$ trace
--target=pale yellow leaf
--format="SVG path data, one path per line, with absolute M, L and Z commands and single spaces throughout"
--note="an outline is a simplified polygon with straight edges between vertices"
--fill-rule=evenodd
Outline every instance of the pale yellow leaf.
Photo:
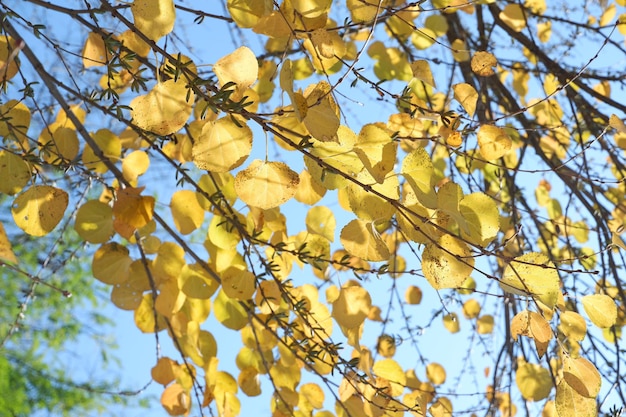
M 499 212 L 494 199 L 481 192 L 475 192 L 464 197 L 459 204 L 459 210 L 467 225 L 468 232 L 466 234 L 462 228 L 461 234 L 467 241 L 478 246 L 485 247 L 494 240 L 498 233 L 499 229 Z
M 410 64 L 412 72 L 414 78 L 428 84 L 433 87 L 436 87 L 434 78 L 430 68 L 429 62 L 425 60 L 419 60 L 413 62 Z
M 583 317 L 579 314 L 575 312 L 571 311 L 565 311 L 560 314 L 560 323 L 559 327 L 565 336 L 572 340 L 577 341 L 581 341 L 585 338 L 587 331 L 587 326 L 585 321 Z
M 427 244 L 422 255 L 422 270 L 425 277 L 434 289 L 438 290 L 448 288 L 458 288 L 472 272 L 474 263 L 474 259 L 471 255 L 470 251 L 466 244 L 450 235 L 446 234 L 441 237 L 437 243 L 431 243 Z
M 561 380 L 558 384 L 556 389 L 555 404 L 558 417 L 597 417 L 598 415 L 596 400 L 593 398 L 586 397 L 581 395 L 564 380 Z
M 170 203 L 170 207 L 175 227 L 183 235 L 191 233 L 202 225 L 204 218 L 204 211 L 198 202 L 195 192 L 190 190 L 177 190 L 172 196 Z
M 512 148 L 512 141 L 508 134 L 501 128 L 491 125 L 481 125 L 477 134 L 480 153 L 481 153 L 482 157 L 489 161 L 497 159 L 505 155 Z
M 369 312 L 372 301 L 369 292 L 364 288 L 357 285 L 342 288 L 337 299 L 332 304 L 332 316 L 339 325 L 348 328 L 357 328 L 363 323 Z
M 256 159 L 251 163 L 249 167 L 241 171 L 236 175 L 234 186 L 237 194 L 246 204 L 266 210 L 281 205 L 290 199 L 295 195 L 299 182 L 299 175 L 282 162 L 267 162 Z
M 352 255 L 368 261 L 383 261 L 389 259 L 390 255 L 389 249 L 374 227 L 373 223 L 355 219 L 346 225 L 342 230 L 340 236 L 340 240 L 346 251 Z
M 150 39 L 156 42 L 162 37 L 170 33 L 173 29 L 176 17 L 176 13 L 173 0 L 134 0 L 131 5 L 131 9 L 134 19 L 135 27 Z
M 516 383 L 524 399 L 532 401 L 540 401 L 548 397 L 553 387 L 553 383 L 551 375 L 549 371 L 538 364 L 528 363 L 524 363 L 516 370 Z
M 375 362 L 372 368 L 372 370 L 377 377 L 386 379 L 391 385 L 390 395 L 395 396 L 401 395 L 406 384 L 406 376 L 401 366 L 394 359 L 386 358 Z
M 592 398 L 596 398 L 600 391 L 602 381 L 602 377 L 596 367 L 588 360 L 582 357 L 574 358 L 566 354 L 563 358 L 563 377 L 568 384 L 570 386 L 579 394 L 585 397 Z
M 560 291 L 560 279 L 553 263 L 544 254 L 531 252 L 517 257 L 508 264 L 500 281 L 500 285 L 503 290 L 514 294 L 532 297 L 546 305 L 550 309 L 554 308 L 557 302 Z
M 158 135 L 168 135 L 176 132 L 184 126 L 192 113 L 192 108 L 195 98 L 195 94 L 187 87 L 187 83 L 183 76 L 177 80 L 172 79 L 159 83 L 146 95 L 136 97 L 130 102 L 131 114 L 134 123 L 140 128 L 154 133 Z
M 470 117 L 474 116 L 478 99 L 478 94 L 476 90 L 469 84 L 465 83 L 461 83 L 453 85 L 454 97 L 463 107 Z
M 231 97 L 234 101 L 242 98 L 245 91 L 258 79 L 259 67 L 257 59 L 253 51 L 249 47 L 241 46 L 233 52 L 219 59 L 213 66 L 213 71 L 216 75 L 222 87 L 231 82 L 236 84 L 236 89 Z
M 253 136 L 252 132 L 244 120 L 237 119 L 237 123 L 229 116 L 205 123 L 200 135 L 196 139 L 193 145 L 192 152 L 192 159 L 198 168 L 214 172 L 227 172 L 240 166 L 247 158 L 252 150 Z
M 0 182 L 0 193 L 11 195 L 15 194 L 22 190 L 29 182 L 32 174 L 31 169 L 26 161 L 21 157 L 9 151 L 0 150 L 0 178 L 3 178 Z
M 471 62 L 471 68 L 473 72 L 480 76 L 488 77 L 495 74 L 494 70 L 491 68 L 497 66 L 497 60 L 495 56 L 490 53 L 484 51 L 480 51 L 475 53 L 472 57 Z
M 37 185 L 29 188 L 17 197 L 10 208 L 15 222 L 18 227 L 31 236 L 44 236 L 50 232 L 56 227 L 63 217 L 69 201 L 68 195 L 65 191 L 51 186 Z
M 613 299 L 607 295 L 601 294 L 596 294 L 592 295 L 583 296 L 581 300 L 584 309 L 593 324 L 601 328 L 608 328 L 616 324 L 617 316 L 617 307 Z

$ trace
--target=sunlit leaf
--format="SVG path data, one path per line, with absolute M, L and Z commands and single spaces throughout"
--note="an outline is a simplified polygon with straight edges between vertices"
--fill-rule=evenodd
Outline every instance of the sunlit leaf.
M 198 168 L 216 172 L 227 172 L 241 165 L 248 157 L 252 149 L 253 135 L 251 130 L 243 120 L 238 119 L 237 123 L 230 117 L 225 117 L 205 124 L 200 135 L 193 144 L 192 158 Z
M 482 157 L 489 161 L 491 161 L 502 157 L 511 149 L 512 143 L 511 139 L 507 133 L 502 129 L 492 125 L 481 125 L 478 132 L 478 139 L 479 149 Z
M 2 223 L 0 223 L 0 261 L 4 261 L 16 264 L 18 263 L 18 260 L 13 252 L 11 243 L 7 235 L 4 227 Z
M 445 369 L 442 365 L 438 363 L 433 362 L 426 365 L 426 375 L 429 381 L 435 385 L 440 385 L 446 382 L 446 373 Z
M 131 116 L 135 124 L 140 128 L 154 133 L 158 135 L 168 135 L 179 131 L 187 122 L 192 112 L 192 108 L 195 98 L 195 94 L 187 86 L 187 82 L 183 76 L 177 80 L 171 79 L 157 84 L 145 95 L 136 97 L 130 102 L 131 112 Z
M 0 36 L 0 82 L 4 83 L 5 81 L 9 80 L 15 76 L 19 70 L 18 61 L 16 58 L 19 51 L 19 46 L 17 41 L 6 35 Z
M 222 87 L 229 83 L 235 83 L 236 87 L 235 91 L 231 97 L 234 101 L 242 98 L 244 93 L 258 78 L 259 67 L 257 59 L 253 51 L 249 47 L 242 46 L 231 53 L 219 59 L 213 66 L 213 71 L 217 77 Z
M 252 28 L 257 24 L 262 16 L 269 14 L 273 7 L 271 0 L 228 0 L 226 4 L 230 15 L 238 26 L 242 28 Z
M 189 234 L 201 226 L 203 222 L 205 212 L 198 202 L 195 192 L 190 190 L 178 190 L 173 194 L 170 202 L 170 206 L 175 227 L 182 234 Z
M 511 320 L 510 327 L 511 336 L 516 340 L 520 334 L 534 339 L 535 344 L 539 357 L 543 357 L 547 350 L 549 342 L 553 336 L 552 330 L 548 321 L 540 314 L 532 311 L 524 310 L 515 315 L 515 317 Z
M 593 324 L 601 328 L 609 328 L 615 324 L 617 317 L 617 306 L 611 297 L 603 294 L 595 294 L 593 295 L 587 295 L 582 297 L 581 301 L 584 309 Z
M 586 359 L 581 357 L 573 358 L 566 354 L 563 358 L 563 376 L 568 385 L 569 385 L 579 394 L 585 397 L 594 398 L 598 395 L 601 387 L 602 379 L 600 374 L 595 366 L 591 362 Z
M 135 27 L 150 39 L 156 42 L 162 37 L 170 33 L 173 29 L 176 17 L 176 14 L 173 0 L 134 0 L 130 7 L 133 14 Z
M 81 206 L 77 211 L 74 227 L 78 234 L 85 240 L 91 243 L 104 243 L 108 241 L 114 233 L 113 224 L 113 210 L 109 205 L 96 200 L 90 200 Z
M 438 242 L 427 244 L 422 255 L 422 271 L 425 277 L 434 289 L 438 290 L 448 288 L 458 288 L 473 271 L 474 260 L 467 245 L 450 235 L 445 234 L 441 237 Z
M 368 314 L 372 301 L 369 292 L 364 288 L 360 286 L 349 286 L 341 289 L 338 298 L 332 303 L 332 316 L 337 322 L 340 325 L 347 328 L 355 328 L 360 326 L 364 321 Z
M 433 87 L 436 87 L 434 78 L 429 65 L 428 61 L 424 60 L 419 60 L 413 62 L 410 64 L 413 76 L 417 80 L 421 81 Z
M 391 386 L 390 394 L 393 396 L 397 396 L 401 394 L 406 384 L 406 376 L 402 368 L 394 359 L 386 358 L 375 362 L 372 368 L 372 370 L 377 377 L 383 378 L 390 382 Z
M 499 15 L 500 19 L 505 22 L 505 24 L 515 31 L 518 32 L 522 31 L 526 27 L 527 21 L 527 17 L 522 6 L 518 4 L 507 4 L 502 10 Z
M 500 281 L 500 285 L 503 290 L 517 295 L 530 296 L 541 302 L 551 309 L 556 305 L 560 291 L 560 279 L 553 263 L 544 254 L 531 252 L 517 257 L 508 264 Z
M 564 380 L 561 380 L 558 384 L 556 389 L 555 404 L 558 417 L 597 417 L 598 415 L 596 400 L 593 398 L 586 397 L 581 395 Z
M 149 223 L 152 219 L 154 209 L 155 201 L 154 197 L 140 195 L 144 188 L 136 188 L 128 187 L 117 191 L 116 196 L 117 197 L 113 206 L 113 212 L 117 220 L 121 221 L 135 228 L 140 228 Z
M 142 175 L 147 171 L 150 164 L 150 160 L 148 155 L 146 152 L 139 150 L 135 150 L 125 156 L 122 162 L 122 172 L 127 181 L 132 184 L 136 184 L 138 177 Z
M 463 107 L 470 117 L 474 116 L 478 99 L 478 94 L 476 90 L 469 84 L 465 83 L 461 83 L 453 85 L 454 97 Z
M 245 169 L 239 172 L 235 178 L 235 190 L 237 194 L 246 204 L 263 209 L 268 209 L 279 206 L 284 203 L 295 195 L 299 182 L 299 175 L 282 162 L 268 162 L 256 159 Z
M 471 62 L 471 68 L 473 72 L 480 76 L 487 77 L 495 74 L 494 70 L 491 68 L 496 66 L 497 62 L 496 58 L 493 54 L 484 51 L 480 51 L 475 53 L 472 57 Z
M 172 416 L 187 415 L 191 407 L 191 398 L 188 391 L 183 388 L 179 383 L 175 383 L 165 388 L 160 399 L 161 403 L 169 415 Z
M 552 389 L 553 385 L 552 377 L 549 371 L 538 364 L 528 363 L 524 363 L 523 365 L 519 366 L 516 372 L 516 383 L 522 395 L 526 400 L 535 401 L 540 401 L 548 397 Z
M 15 222 L 18 227 L 28 234 L 34 236 L 44 236 L 53 230 L 59 223 L 63 217 L 69 201 L 68 195 L 65 191 L 51 186 L 37 185 L 29 188 L 16 198 L 11 207 L 11 211 Z
M 112 285 L 122 283 L 128 280 L 129 276 L 129 269 L 132 262 L 127 248 L 115 242 L 111 242 L 101 246 L 94 254 L 92 264 L 92 272 L 94 277 L 103 283 Z
M 229 298 L 222 289 L 218 294 L 214 301 L 213 308 L 214 315 L 218 321 L 226 327 L 234 330 L 238 330 L 244 327 L 248 322 L 248 315 L 238 300 Z
M 494 240 L 498 233 L 499 229 L 499 212 L 495 202 L 492 198 L 481 192 L 475 192 L 464 197 L 459 204 L 459 210 L 464 219 L 468 229 L 468 234 L 461 229 L 461 235 L 470 242 L 479 246 L 485 247 Z
M 9 151 L 0 150 L 0 177 L 3 181 L 0 181 L 0 193 L 11 195 L 13 195 L 19 192 L 27 185 L 31 178 L 31 169 L 26 161 L 21 157 Z
M 82 53 L 84 69 L 96 66 L 104 66 L 106 63 L 108 58 L 105 43 L 101 35 L 92 31 L 87 37 Z
M 340 236 L 341 243 L 348 253 L 364 260 L 373 261 L 382 261 L 387 260 L 390 256 L 389 249 L 378 233 L 375 229 L 373 223 L 355 219 L 348 223 L 342 230 Z

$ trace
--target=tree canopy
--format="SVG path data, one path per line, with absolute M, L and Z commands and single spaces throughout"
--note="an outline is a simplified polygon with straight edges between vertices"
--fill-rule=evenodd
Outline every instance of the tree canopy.
M 53 241 L 70 225 L 74 244 L 92 247 L 89 275 L 109 287 L 111 301 L 144 333 L 154 333 L 156 349 L 152 379 L 163 386 L 161 404 L 170 415 L 246 415 L 250 403 L 276 417 L 513 415 L 577 416 L 618 415 L 626 399 L 622 330 L 626 322 L 623 233 L 626 222 L 626 137 L 624 88 L 626 1 L 464 0 L 225 0 L 218 2 L 159 0 L 65 2 L 26 0 L 17 5 L 1 0 L 0 73 L 0 193 L 11 199 L 11 215 L 0 229 L 0 259 L 9 268 L 24 262 L 27 253 L 16 241 L 22 233 L 42 242 Z M 222 335 L 238 331 L 235 346 Z M 171 346 L 173 354 L 164 354 L 160 344 Z M 62 293 L 66 282 L 54 283 Z

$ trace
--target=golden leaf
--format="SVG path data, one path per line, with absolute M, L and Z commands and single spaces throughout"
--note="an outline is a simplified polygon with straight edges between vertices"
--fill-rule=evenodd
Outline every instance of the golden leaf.
M 156 42 L 162 37 L 170 33 L 173 29 L 176 17 L 174 2 L 173 0 L 134 0 L 131 6 L 131 10 L 134 18 L 135 27 L 150 39 Z
M 612 298 L 607 295 L 601 294 L 596 294 L 594 295 L 589 295 L 582 297 L 581 301 L 583 305 L 583 307 L 593 324 L 601 328 L 608 328 L 614 325 L 617 319 L 617 307 Z
M 11 211 L 15 222 L 18 227 L 31 236 L 44 236 L 53 230 L 62 219 L 69 202 L 68 194 L 63 190 L 50 186 L 37 185 L 29 188 L 16 198 L 11 207 Z
M 236 175 L 234 184 L 236 192 L 240 199 L 249 205 L 263 209 L 268 209 L 279 206 L 289 200 L 295 195 L 299 182 L 299 175 L 282 162 L 267 162 L 256 159 L 251 163 L 249 167 L 241 171 Z
M 484 51 L 480 51 L 475 53 L 472 57 L 471 62 L 471 68 L 473 72 L 480 76 L 488 77 L 495 74 L 494 70 L 491 68 L 497 66 L 497 61 L 494 55 L 490 53 Z

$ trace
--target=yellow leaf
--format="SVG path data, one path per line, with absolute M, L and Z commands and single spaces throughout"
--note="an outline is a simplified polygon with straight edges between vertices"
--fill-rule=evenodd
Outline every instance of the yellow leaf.
M 615 4 L 610 4 L 603 12 L 598 23 L 600 27 L 605 26 L 611 24 L 616 14 L 616 9 Z
M 179 287 L 181 290 L 187 297 L 201 299 L 205 300 L 211 297 L 219 287 L 218 281 L 209 275 L 209 274 L 203 266 L 199 264 L 185 264 L 177 278 Z
M 438 207 L 437 198 L 434 187 L 436 182 L 436 177 L 434 167 L 430 157 L 424 148 L 418 147 L 410 152 L 403 160 L 401 170 L 402 174 L 411 187 L 417 200 L 424 206 L 428 208 L 435 209 Z
M 414 78 L 428 84 L 433 87 L 436 87 L 434 79 L 428 61 L 424 60 L 418 60 L 410 64 L 412 72 Z
M 158 359 L 158 360 L 156 365 L 151 369 L 151 373 L 152 379 L 156 382 L 165 386 L 167 385 L 175 379 L 175 369 L 179 366 L 177 362 L 167 357 L 162 357 Z
M 458 333 L 460 330 L 460 325 L 458 317 L 456 313 L 451 313 L 443 316 L 443 324 L 446 329 L 451 333 Z
M 492 334 L 494 327 L 494 317 L 491 315 L 483 315 L 477 319 L 476 325 L 477 333 L 480 334 Z
M 357 328 L 363 323 L 369 312 L 372 300 L 368 291 L 364 288 L 355 284 L 354 286 L 345 287 L 341 289 L 338 298 L 332 304 L 332 316 L 339 325 L 350 329 Z
M 16 264 L 19 263 L 12 249 L 12 246 L 9 240 L 3 225 L 4 224 L 0 223 L 0 260 L 4 262 L 8 262 Z
M 372 368 L 373 373 L 379 378 L 383 378 L 390 382 L 391 388 L 390 395 L 395 396 L 401 395 L 406 384 L 406 376 L 402 368 L 394 359 L 386 358 L 375 362 Z
M 469 84 L 465 83 L 461 83 L 453 85 L 454 97 L 463 107 L 470 117 L 474 116 L 478 99 L 478 94 L 476 90 Z
M 26 135 L 30 125 L 31 119 L 31 114 L 29 108 L 25 105 L 23 101 L 10 100 L 0 106 L 0 137 L 13 140 L 21 147 L 26 150 L 30 149 L 28 138 Z M 0 51 L 1 49 L 1 43 L 5 38 L 0 36 Z M 2 65 L 0 60 L 0 67 Z
M 396 161 L 396 152 L 397 146 L 383 125 L 375 124 L 365 124 L 361 130 L 358 136 L 356 145 L 354 146 L 354 150 L 361 160 L 366 168 L 377 183 L 382 184 L 385 180 L 386 175 L 392 170 Z
M 299 177 L 300 179 L 298 188 L 294 197 L 296 200 L 304 204 L 313 205 L 323 198 L 326 192 L 326 189 L 316 181 L 314 181 L 309 171 L 305 169 L 300 173 Z
M 20 49 L 18 43 L 12 38 L 6 35 L 0 36 L 0 83 L 4 83 L 12 78 L 17 74 L 19 67 L 16 58 Z
M 292 4 L 294 9 L 301 15 L 306 18 L 315 18 L 320 16 L 328 12 L 332 3 L 332 0 L 292 0 Z
M 499 16 L 505 24 L 515 31 L 519 32 L 525 28 L 527 19 L 524 10 L 521 5 L 517 4 L 509 4 L 504 7 L 504 9 L 500 12 Z
M 101 246 L 94 254 L 92 262 L 92 272 L 94 277 L 103 283 L 112 285 L 116 284 L 120 284 L 127 281 L 129 277 L 129 270 L 132 260 L 129 256 L 129 252 L 127 248 L 115 242 L 111 242 Z
M 139 304 L 134 311 L 134 318 L 135 324 L 140 331 L 147 334 L 161 331 L 167 328 L 167 324 L 164 316 L 159 313 L 155 310 L 153 297 L 152 294 L 144 293 Z
M 204 211 L 198 202 L 195 192 L 190 190 L 180 190 L 173 193 L 170 203 L 170 207 L 174 224 L 178 231 L 183 235 L 188 234 L 199 228 L 202 224 L 204 219 Z
M 464 197 L 462 188 L 457 184 L 450 181 L 440 187 L 437 193 L 437 208 L 442 212 L 449 216 L 454 220 L 455 220 L 461 231 L 466 234 L 470 234 L 470 228 L 460 210 L 460 203 Z
M 272 0 L 228 0 L 226 4 L 231 17 L 240 28 L 252 28 L 259 22 L 260 18 L 270 13 L 273 8 Z
M 104 173 L 108 171 L 108 168 L 104 161 L 108 160 L 113 164 L 121 155 L 121 141 L 114 133 L 107 129 L 99 129 L 92 137 L 97 147 L 98 153 L 90 146 L 85 147 L 82 157 L 84 163 L 87 168 L 98 173 Z
M 468 241 L 478 246 L 485 247 L 494 240 L 498 233 L 499 229 L 499 213 L 495 201 L 487 195 L 481 192 L 475 192 L 464 197 L 459 204 L 459 210 L 467 226 L 468 234 L 461 228 L 461 235 Z
M 368 261 L 383 261 L 389 259 L 390 255 L 389 249 L 376 230 L 373 223 L 355 219 L 346 225 L 342 230 L 340 236 L 340 241 L 346 251 L 352 255 Z
M 500 286 L 504 291 L 519 295 L 532 297 L 546 305 L 549 309 L 553 309 L 557 302 L 560 291 L 560 279 L 553 263 L 544 254 L 532 252 L 517 257 L 508 264 L 500 281 Z
M 252 272 L 235 267 L 231 267 L 222 272 L 222 290 L 229 298 L 245 301 L 251 299 L 255 291 L 256 277 Z
M 205 124 L 200 135 L 193 144 L 192 157 L 194 162 L 198 168 L 214 172 L 226 172 L 238 167 L 246 160 L 252 149 L 253 135 L 251 130 L 243 120 L 238 119 L 238 125 L 233 121 L 232 117 L 225 117 L 215 121 L 211 121 Z
M 585 338 L 587 331 L 587 326 L 585 321 L 583 317 L 579 314 L 575 312 L 571 311 L 565 311 L 560 314 L 560 323 L 559 327 L 565 336 L 572 340 L 577 341 L 581 341 Z
M 10 208 L 15 222 L 18 227 L 31 236 L 43 236 L 49 233 L 56 227 L 63 217 L 69 201 L 68 194 L 63 190 L 50 186 L 43 186 L 40 185 L 31 187 L 17 197 Z
M 441 237 L 437 243 L 431 243 L 427 244 L 422 255 L 422 272 L 433 288 L 437 290 L 449 288 L 458 288 L 473 271 L 474 260 L 469 249 L 466 244 L 454 237 L 446 234 Z
M 440 385 L 446 382 L 446 372 L 444 367 L 438 363 L 433 362 L 426 365 L 426 376 L 431 383 L 435 385 Z
M 454 60 L 458 62 L 465 62 L 470 61 L 470 54 L 467 45 L 465 41 L 461 39 L 457 39 L 452 42 L 451 46 L 451 50 Z
M 552 28 L 551 21 L 548 20 L 548 21 L 537 23 L 537 35 L 539 39 L 542 43 L 547 43 L 550 39 L 552 31 Z
M 494 70 L 491 68 L 497 66 L 497 60 L 495 56 L 490 53 L 484 51 L 480 51 L 475 53 L 472 57 L 471 62 L 471 68 L 473 72 L 480 76 L 487 77 L 495 74 Z
M 519 366 L 516 372 L 516 383 L 524 399 L 532 401 L 540 401 L 548 397 L 551 391 L 553 384 L 552 378 L 550 372 L 546 369 L 537 364 L 525 363 L 523 365 Z
M 150 163 L 150 159 L 147 153 L 143 151 L 139 150 L 135 150 L 124 157 L 122 164 L 122 172 L 127 181 L 131 183 L 136 183 L 138 177 L 142 175 L 146 172 L 149 167 Z
M 597 294 L 593 295 L 589 295 L 582 297 L 581 301 L 584 309 L 593 324 L 601 328 L 608 328 L 616 324 L 617 316 L 617 307 L 612 298 L 607 295 L 601 294 Z
M 88 36 L 85 42 L 82 53 L 83 63 L 84 68 L 88 68 L 96 66 L 104 66 L 108 59 L 108 55 L 104 41 L 101 35 L 92 31 Z
M 553 335 L 550 325 L 544 317 L 538 313 L 525 310 L 516 315 L 511 321 L 510 330 L 512 336 L 515 341 L 520 334 L 534 339 L 537 351 L 539 357 L 543 357 L 547 349 L 549 341 L 552 339 Z
M 359 219 L 367 221 L 375 221 L 380 222 L 388 220 L 392 217 L 396 210 L 394 206 L 385 199 L 368 191 L 362 186 L 350 182 L 345 189 L 350 209 Z M 373 190 L 392 200 L 397 200 L 399 197 L 399 182 L 396 175 L 390 175 L 381 183 L 377 183 L 371 176 L 366 169 L 354 177 L 357 181 L 368 186 Z
M 600 374 L 594 365 L 586 359 L 581 357 L 573 358 L 566 354 L 563 358 L 563 377 L 565 381 L 571 387 L 580 395 L 590 398 L 596 398 L 599 393 L 601 387 L 602 379 Z
M 328 207 L 322 206 L 316 206 L 308 210 L 305 221 L 308 232 L 316 234 L 324 237 L 329 241 L 333 243 L 336 224 L 336 221 L 333 212 Z
M 43 128 L 39 138 L 39 142 L 41 146 L 43 159 L 47 162 L 53 164 L 69 163 L 78 155 L 79 149 L 79 142 L 77 134 L 73 127 L 67 127 L 59 122 L 55 122 Z
M 218 294 L 214 301 L 213 308 L 214 315 L 219 322 L 226 327 L 233 330 L 241 330 L 248 322 L 248 315 L 245 309 L 241 306 L 239 300 L 229 298 L 222 289 Z
M 170 33 L 173 29 L 176 17 L 176 14 L 173 0 L 134 0 L 131 9 L 134 19 L 135 27 L 150 39 L 156 42 L 162 37 Z
M 263 209 L 268 209 L 279 206 L 289 200 L 295 195 L 299 182 L 299 175 L 282 162 L 267 162 L 256 159 L 251 163 L 249 167 L 241 171 L 236 175 L 234 184 L 236 192 L 240 199 L 249 205 Z
M 86 241 L 92 243 L 104 243 L 108 241 L 114 233 L 113 224 L 113 212 L 110 206 L 97 200 L 90 200 L 81 206 L 77 211 L 74 227 L 78 234 Z
M 558 417 L 597 417 L 598 415 L 596 400 L 592 398 L 585 397 L 577 393 L 565 380 L 561 380 L 557 386 L 555 400 L 555 406 Z
M 425 19 L 424 26 L 433 31 L 436 35 L 438 37 L 444 36 L 448 30 L 449 26 L 446 19 L 443 15 L 439 14 L 431 14 Z
M 511 149 L 512 143 L 511 139 L 507 133 L 502 129 L 492 125 L 481 125 L 477 134 L 479 147 L 480 152 L 483 158 L 489 161 L 495 160 L 503 156 Z
M 305 383 L 300 388 L 300 396 L 305 398 L 308 403 L 315 409 L 319 409 L 323 408 L 324 404 L 324 392 L 318 384 L 312 383 Z
M 155 199 L 150 196 L 140 196 L 144 188 L 136 188 L 128 187 L 117 191 L 117 197 L 113 206 L 113 212 L 117 220 L 137 229 L 142 227 L 149 223 L 152 219 L 155 203 Z
M 168 135 L 176 132 L 184 126 L 192 113 L 192 106 L 195 99 L 195 95 L 192 90 L 188 89 L 187 82 L 183 76 L 177 80 L 171 79 L 163 82 L 159 82 L 148 94 L 136 97 L 130 102 L 131 114 L 134 123 L 140 128 L 158 135 Z
M 313 138 L 317 139 L 324 142 L 329 141 L 336 141 L 337 132 L 340 125 L 338 106 L 332 97 L 331 86 L 325 81 L 309 86 L 304 93 L 307 107 L 306 114 L 303 118 L 302 121 Z
M 408 286 L 405 292 L 405 300 L 407 304 L 414 305 L 420 304 L 422 299 L 422 292 L 420 288 L 416 286 Z
M 7 150 L 0 150 L 0 177 L 3 181 L 0 181 L 0 193 L 11 195 L 13 195 L 19 192 L 27 185 L 31 178 L 31 169 L 23 158 Z
M 613 114 L 610 117 L 609 122 L 609 126 L 621 133 L 626 133 L 626 125 L 617 115 Z
M 191 398 L 188 391 L 183 388 L 179 383 L 174 383 L 165 388 L 160 399 L 162 405 L 170 416 L 188 415 L 191 407 Z
M 257 396 L 261 394 L 261 387 L 260 382 L 258 377 L 258 373 L 256 369 L 251 367 L 249 367 L 242 370 L 239 375 L 237 382 L 243 393 L 249 397 L 253 397 Z
M 235 101 L 239 100 L 243 97 L 243 93 L 258 79 L 259 67 L 257 59 L 255 55 L 249 47 L 242 46 L 231 53 L 219 59 L 213 66 L 213 71 L 217 77 L 222 87 L 228 83 L 236 83 L 235 91 L 230 98 Z
M 478 317 L 482 309 L 481 305 L 477 300 L 472 298 L 467 300 L 463 305 L 462 309 L 464 317 L 471 320 Z

